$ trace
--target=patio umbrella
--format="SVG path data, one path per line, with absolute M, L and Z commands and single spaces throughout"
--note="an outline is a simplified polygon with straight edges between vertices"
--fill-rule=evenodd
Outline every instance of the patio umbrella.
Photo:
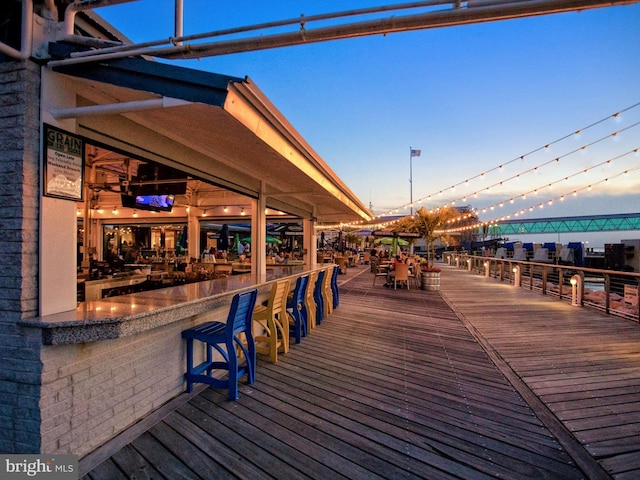
M 281 240 L 275 237 L 268 235 L 266 237 L 266 242 L 269 243 L 281 244 L 282 242 Z M 241 241 L 246 242 L 252 242 L 252 241 L 251 237 L 246 237 L 241 240 Z
M 389 245 L 393 245 L 394 244 L 394 240 L 397 240 L 397 245 L 402 246 L 408 246 L 409 242 L 401 238 L 397 237 L 383 237 L 374 241 L 375 244 Z
M 183 230 L 182 232 L 178 244 L 185 250 L 188 246 L 188 226 L 184 224 Z
M 220 237 L 218 243 L 218 249 L 224 251 L 228 251 L 229 249 L 229 231 L 228 226 L 227 224 L 223 224 L 221 228 Z

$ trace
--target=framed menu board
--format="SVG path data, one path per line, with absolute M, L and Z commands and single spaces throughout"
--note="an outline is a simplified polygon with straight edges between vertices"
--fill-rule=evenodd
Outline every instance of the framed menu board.
M 76 201 L 83 201 L 83 185 L 85 150 L 85 140 L 78 135 L 44 124 L 44 132 L 43 165 L 44 169 L 43 194 L 47 196 Z

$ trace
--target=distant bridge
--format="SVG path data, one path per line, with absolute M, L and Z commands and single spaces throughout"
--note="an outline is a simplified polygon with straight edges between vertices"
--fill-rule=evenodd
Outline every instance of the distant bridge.
M 564 233 L 640 230 L 640 213 L 628 213 L 626 214 L 619 214 L 546 218 L 523 220 L 508 220 L 488 225 L 483 229 L 482 233 L 490 236 L 499 237 L 508 235 L 527 234 Z

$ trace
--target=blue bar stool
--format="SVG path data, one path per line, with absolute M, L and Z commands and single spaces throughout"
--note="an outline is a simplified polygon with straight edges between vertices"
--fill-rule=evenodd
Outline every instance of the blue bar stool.
M 238 380 L 242 375 L 247 374 L 247 383 L 252 384 L 255 380 L 256 355 L 255 344 L 252 333 L 252 317 L 257 295 L 257 289 L 234 295 L 226 323 L 220 322 L 207 322 L 182 332 L 182 338 L 186 339 L 187 352 L 187 370 L 185 376 L 187 384 L 187 393 L 191 392 L 194 383 L 205 383 L 215 387 L 228 389 L 228 399 L 233 400 L 238 400 Z M 206 360 L 198 366 L 193 365 L 193 340 L 198 340 L 206 344 Z M 228 379 L 214 378 L 212 374 L 215 369 L 228 370 Z M 246 361 L 243 366 L 239 366 L 238 354 L 244 354 Z M 213 349 L 220 353 L 222 360 L 213 361 Z M 246 344 L 240 336 L 243 332 L 246 338 Z
M 332 272 L 331 285 L 332 294 L 333 308 L 336 309 L 339 305 L 339 293 L 338 280 L 338 276 L 340 272 L 340 267 L 336 266 Z
M 317 325 L 321 324 L 324 317 L 324 309 L 325 311 L 323 293 L 324 284 L 325 270 L 318 270 L 318 275 L 316 281 L 313 295 L 316 305 L 316 323 Z
M 308 326 L 305 303 L 309 278 L 309 275 L 298 277 L 292 296 L 287 302 L 287 312 L 289 316 L 290 331 L 292 332 L 295 338 L 295 343 L 297 344 L 301 342 L 301 337 L 306 337 L 308 333 Z

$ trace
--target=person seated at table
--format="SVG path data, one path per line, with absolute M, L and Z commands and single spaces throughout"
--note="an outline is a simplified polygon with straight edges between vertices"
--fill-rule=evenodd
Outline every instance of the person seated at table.
M 401 257 L 401 255 L 396 255 L 396 256 L 392 264 L 391 264 L 387 273 L 386 282 L 384 286 L 389 287 L 394 284 L 393 283 L 395 276 L 395 265 L 404 263 Z
M 126 264 L 132 264 L 139 263 L 142 259 L 139 247 L 136 245 L 132 245 L 127 251 L 124 260 Z
M 282 255 L 280 252 L 276 252 L 274 257 L 274 261 L 277 263 L 285 263 L 286 259 L 286 255 Z
M 372 249 L 369 253 L 370 253 L 370 258 L 369 262 L 370 266 L 370 272 L 375 273 L 379 264 L 380 260 L 378 256 L 377 251 L 376 249 Z

